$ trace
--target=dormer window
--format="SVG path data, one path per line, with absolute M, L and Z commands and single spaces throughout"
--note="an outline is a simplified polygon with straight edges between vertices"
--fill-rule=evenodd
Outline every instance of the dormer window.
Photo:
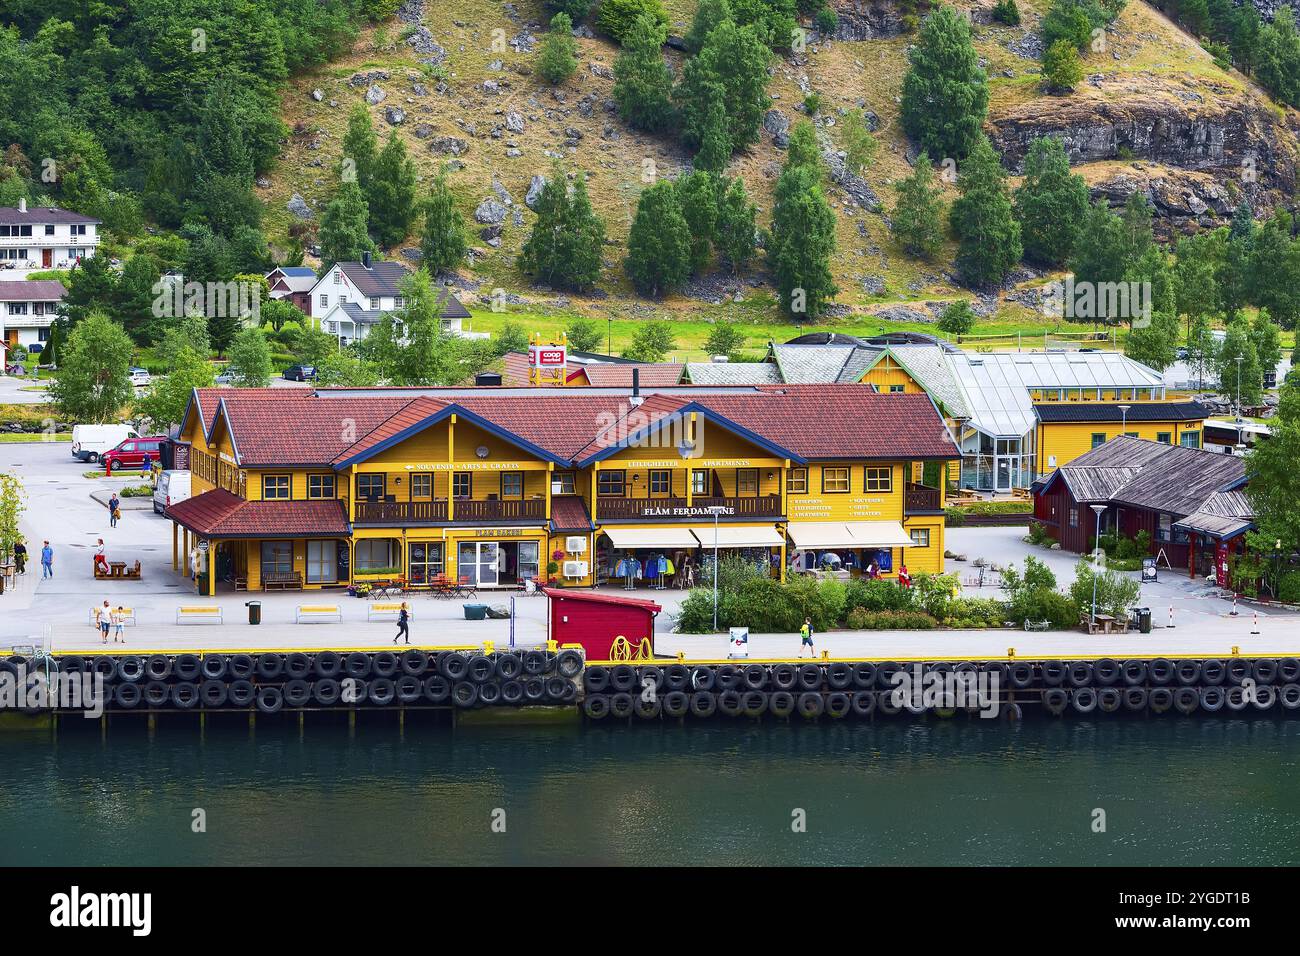
M 380 309 L 380 299 L 376 297 L 369 297 L 369 309 L 373 311 Z

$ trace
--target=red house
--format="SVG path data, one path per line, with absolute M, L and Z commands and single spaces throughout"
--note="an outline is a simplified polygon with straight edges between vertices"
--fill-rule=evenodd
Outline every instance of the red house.
M 645 637 L 654 647 L 654 618 L 663 608 L 651 600 L 567 589 L 542 588 L 550 601 L 549 638 L 561 645 L 568 643 L 582 644 L 587 660 L 608 660 L 616 637 L 623 636 L 635 649 Z

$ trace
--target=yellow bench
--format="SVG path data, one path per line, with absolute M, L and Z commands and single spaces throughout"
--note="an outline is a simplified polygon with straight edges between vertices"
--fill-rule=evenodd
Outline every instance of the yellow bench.
M 326 623 L 328 618 L 338 623 L 342 621 L 342 615 L 340 607 L 336 605 L 301 605 L 296 607 L 295 616 L 295 623 Z
M 196 606 L 177 606 L 175 623 L 179 624 L 191 622 L 198 623 L 223 623 L 223 609 L 219 606 Z
M 370 603 L 367 607 L 367 621 L 373 621 L 391 616 L 393 620 L 397 618 L 402 606 L 400 602 L 390 603 Z M 407 611 L 409 619 L 414 620 L 414 612 L 408 604 Z

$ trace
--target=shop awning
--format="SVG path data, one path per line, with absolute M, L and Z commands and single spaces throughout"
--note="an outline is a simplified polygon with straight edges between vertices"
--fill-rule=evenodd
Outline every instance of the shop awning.
M 796 549 L 802 550 L 817 549 L 886 548 L 911 546 L 912 540 L 897 521 L 862 521 L 858 522 L 790 522 L 789 533 Z
M 688 527 L 666 528 L 624 528 L 607 526 L 602 529 L 607 534 L 615 548 L 621 549 L 698 548 L 698 543 Z
M 718 548 L 778 547 L 784 544 L 784 538 L 774 525 L 754 526 L 720 525 L 716 526 Z M 715 528 L 711 526 L 698 526 L 690 529 L 702 547 L 713 548 L 715 539 Z

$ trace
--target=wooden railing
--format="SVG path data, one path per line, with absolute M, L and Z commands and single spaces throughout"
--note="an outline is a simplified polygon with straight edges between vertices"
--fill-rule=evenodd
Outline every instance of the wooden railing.
M 357 501 L 356 524 L 400 525 L 404 523 L 448 522 L 448 506 L 445 500 L 431 501 L 383 502 Z M 503 500 L 482 500 L 456 499 L 453 510 L 454 522 L 474 523 L 499 520 L 534 520 L 541 521 L 545 519 L 545 499 Z
M 942 510 L 940 489 L 919 485 L 908 485 L 904 491 L 904 513 L 935 512 Z
M 781 516 L 780 496 L 744 497 L 708 497 L 696 496 L 688 507 L 685 497 L 657 498 L 598 498 L 596 508 L 598 519 L 625 519 L 642 518 L 658 520 L 686 520 L 697 521 L 711 518 L 708 508 L 717 506 L 728 509 L 722 517 L 775 518 Z

